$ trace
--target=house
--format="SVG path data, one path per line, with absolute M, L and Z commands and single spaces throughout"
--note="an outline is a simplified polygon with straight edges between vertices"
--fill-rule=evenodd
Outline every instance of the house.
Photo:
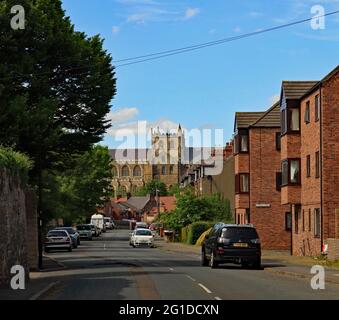
M 318 255 L 322 252 L 324 244 L 330 243 L 333 239 L 339 239 L 339 66 L 319 81 L 282 81 L 280 110 L 281 118 L 281 163 L 282 171 L 281 204 L 290 206 L 292 225 L 292 254 L 297 255 Z
M 235 190 L 235 218 L 237 224 L 248 223 L 253 224 L 257 229 L 264 249 L 290 249 L 291 239 L 290 209 L 288 205 L 281 204 L 280 180 L 281 170 L 280 141 L 280 114 L 279 103 L 276 103 L 266 111 L 260 112 L 237 112 L 235 116 L 234 135 L 234 168 Z

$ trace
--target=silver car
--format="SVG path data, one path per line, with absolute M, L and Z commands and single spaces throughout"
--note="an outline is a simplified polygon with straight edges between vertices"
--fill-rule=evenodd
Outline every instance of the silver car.
M 44 249 L 46 253 L 50 252 L 52 250 L 66 250 L 70 252 L 72 251 L 73 244 L 72 239 L 68 232 L 65 230 L 52 230 L 50 231 L 49 231 L 45 239 L 44 244 Z

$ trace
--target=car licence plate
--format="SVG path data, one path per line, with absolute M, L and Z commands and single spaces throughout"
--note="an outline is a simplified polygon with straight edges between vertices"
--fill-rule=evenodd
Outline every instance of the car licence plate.
M 234 243 L 233 246 L 236 247 L 242 247 L 240 248 L 248 247 L 248 244 L 246 243 Z

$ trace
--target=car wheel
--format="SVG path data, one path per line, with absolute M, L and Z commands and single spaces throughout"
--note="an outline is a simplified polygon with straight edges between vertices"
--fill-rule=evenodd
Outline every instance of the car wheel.
M 205 250 L 203 249 L 201 253 L 201 262 L 202 266 L 208 266 L 208 259 L 207 259 L 205 254 Z
M 261 258 L 259 258 L 261 257 L 257 258 L 255 262 L 254 262 L 252 266 L 253 268 L 253 269 L 257 270 L 261 270 L 262 268 L 261 262 Z
M 77 245 L 80 245 L 80 239 L 77 240 Z
M 72 247 L 69 247 L 68 250 L 68 252 L 72 252 Z
M 45 250 L 45 253 L 49 253 L 51 251 L 49 249 L 45 248 L 44 252 Z
M 215 257 L 213 252 L 212 250 L 210 261 L 210 267 L 213 268 L 217 268 L 218 266 L 218 264 L 216 260 L 215 262 Z

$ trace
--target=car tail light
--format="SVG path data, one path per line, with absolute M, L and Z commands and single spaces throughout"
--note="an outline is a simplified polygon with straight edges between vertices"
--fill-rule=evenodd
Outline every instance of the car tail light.
M 229 244 L 230 243 L 230 239 L 221 237 L 218 237 L 217 242 L 223 244 Z
M 259 238 L 255 239 L 251 239 L 250 242 L 254 244 L 260 244 L 261 243 Z

